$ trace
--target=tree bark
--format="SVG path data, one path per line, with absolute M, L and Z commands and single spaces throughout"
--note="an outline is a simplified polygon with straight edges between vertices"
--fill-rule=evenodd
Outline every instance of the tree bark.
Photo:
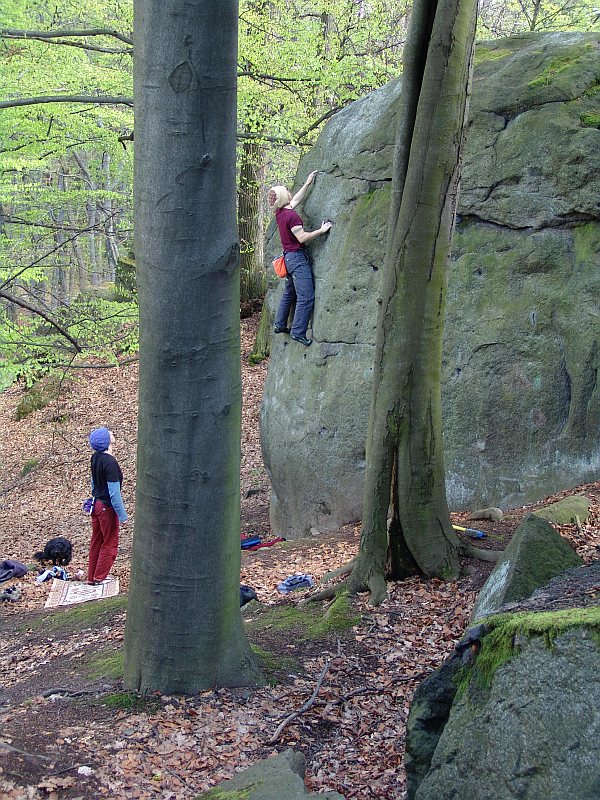
M 386 564 L 392 565 L 397 576 L 416 568 L 428 576 L 454 577 L 458 570 L 458 540 L 451 527 L 445 492 L 441 418 L 441 354 L 446 295 L 446 275 L 456 203 L 476 13 L 476 0 L 422 0 L 413 6 L 406 50 L 400 120 L 397 134 L 383 296 L 379 314 L 372 399 L 367 440 L 367 464 L 361 549 L 349 582 L 351 591 L 370 587 L 372 604 L 386 597 L 385 574 Z M 392 513 L 388 532 L 390 500 Z
M 241 149 L 241 161 L 238 194 L 238 224 L 240 247 L 241 300 L 245 301 L 263 297 L 266 289 L 266 282 L 263 264 L 263 229 L 261 194 L 261 186 L 264 173 L 264 145 L 250 140 L 244 140 Z
M 236 0 L 208 0 L 191 3 L 169 0 L 159 4 L 135 0 L 136 46 L 134 77 L 136 102 L 135 167 L 135 250 L 138 273 L 140 321 L 140 378 L 136 516 L 125 646 L 125 682 L 129 688 L 142 691 L 194 693 L 210 687 L 252 685 L 262 681 L 246 637 L 239 608 L 240 534 L 240 454 L 241 404 L 238 247 L 235 191 L 237 9 Z

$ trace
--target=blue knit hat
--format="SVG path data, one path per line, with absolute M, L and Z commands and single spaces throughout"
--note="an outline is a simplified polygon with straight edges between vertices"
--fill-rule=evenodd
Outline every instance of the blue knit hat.
M 110 445 L 110 431 L 105 427 L 101 427 L 92 431 L 89 437 L 89 443 L 92 448 L 97 451 L 102 452 L 108 449 Z

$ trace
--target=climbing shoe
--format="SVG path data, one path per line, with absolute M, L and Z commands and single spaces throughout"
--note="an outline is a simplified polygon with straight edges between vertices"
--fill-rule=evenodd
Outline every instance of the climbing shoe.
M 290 329 L 286 327 L 279 326 L 275 324 L 273 326 L 273 332 L 276 334 L 288 334 L 290 333 Z
M 297 336 L 292 334 L 291 337 L 293 340 L 307 347 L 308 347 L 312 344 L 312 340 L 309 339 L 305 336 Z

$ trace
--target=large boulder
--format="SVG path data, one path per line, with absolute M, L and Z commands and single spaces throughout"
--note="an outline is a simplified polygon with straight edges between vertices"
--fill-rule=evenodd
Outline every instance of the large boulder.
M 600 779 L 597 767 L 600 751 L 600 683 L 595 679 L 600 661 L 598 638 L 600 611 L 596 589 L 600 578 L 600 561 L 564 572 L 523 602 L 503 606 L 502 613 L 469 630 L 454 655 L 417 688 L 407 722 L 406 763 L 408 800 L 450 800 L 454 798 L 481 800 L 590 800 L 600 797 Z
M 534 590 L 546 584 L 551 579 L 565 570 L 582 564 L 582 560 L 568 542 L 557 533 L 549 522 L 533 514 L 529 514 L 517 529 L 508 546 L 478 595 L 472 617 L 476 620 L 497 612 L 504 604 L 521 600 L 530 596 Z
M 600 81 L 599 36 L 591 33 L 531 34 L 478 45 L 459 211 L 450 270 L 443 368 L 443 410 L 448 502 L 457 509 L 488 505 L 507 507 L 538 499 L 554 491 L 598 478 L 600 474 L 600 388 L 596 379 L 599 359 L 600 169 Z M 282 336 L 274 337 L 261 419 L 264 459 L 272 480 L 272 528 L 288 537 L 303 536 L 312 526 L 323 531 L 360 518 L 376 322 L 390 191 L 392 153 L 401 84 L 397 81 L 349 106 L 330 121 L 299 168 L 299 182 L 314 168 L 320 172 L 301 212 L 309 230 L 329 216 L 336 222 L 332 232 L 311 244 L 316 284 L 312 347 L 307 349 Z M 268 260 L 280 250 L 278 235 L 271 225 L 266 248 Z M 274 284 L 267 301 L 273 309 L 282 288 Z

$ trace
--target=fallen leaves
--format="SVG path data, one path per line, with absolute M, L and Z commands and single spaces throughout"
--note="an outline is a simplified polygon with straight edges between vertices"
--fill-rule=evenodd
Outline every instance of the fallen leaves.
M 401 800 L 404 796 L 403 752 L 406 721 L 412 695 L 419 682 L 442 662 L 462 636 L 484 575 L 480 572 L 451 583 L 414 578 L 389 586 L 389 599 L 378 608 L 368 608 L 365 595 L 351 601 L 362 622 L 341 640 L 299 641 L 284 631 L 268 630 L 268 649 L 277 656 L 296 659 L 279 684 L 262 689 L 205 691 L 192 698 L 154 697 L 145 711 L 116 710 L 106 704 L 107 696 L 123 687 L 106 679 L 92 684 L 97 696 L 73 699 L 82 689 L 82 667 L 90 653 L 108 646 L 118 649 L 123 637 L 124 613 L 114 615 L 109 623 L 60 636 L 39 626 L 0 640 L 0 680 L 10 701 L 0 712 L 0 796 L 8 800 L 46 800 L 50 798 L 188 800 L 276 750 L 270 743 L 278 730 L 277 748 L 300 747 L 307 757 L 307 787 L 312 791 L 338 791 L 348 800 Z M 89 523 L 78 510 L 88 488 L 87 432 L 100 421 L 118 428 L 126 504 L 133 508 L 136 419 L 137 366 L 114 371 L 87 372 L 59 403 L 68 422 L 58 425 L 44 409 L 18 423 L 12 417 L 18 389 L 0 394 L 0 487 L 11 484 L 28 458 L 49 456 L 43 465 L 2 498 L 0 513 L 0 555 L 26 561 L 53 535 L 66 535 L 74 542 L 73 572 L 86 566 Z M 282 599 L 275 586 L 290 573 L 309 573 L 316 579 L 352 560 L 358 549 L 359 529 L 349 526 L 333 534 L 242 554 L 242 582 L 254 587 L 264 605 L 295 604 L 305 593 Z M 244 321 L 242 506 L 244 530 L 268 535 L 268 481 L 261 457 L 258 427 L 259 405 L 267 365 L 249 368 L 246 361 L 258 319 Z M 563 526 L 560 531 L 587 561 L 598 555 L 600 484 L 582 488 L 593 499 L 591 519 L 579 526 Z M 40 614 L 49 588 L 25 577 L 22 602 L 0 607 L 4 619 L 28 611 Z M 125 591 L 128 584 L 132 525 L 124 528 L 115 571 Z M 481 521 L 491 535 L 496 524 Z M 50 687 L 62 687 L 50 696 L 43 696 Z M 245 498 L 249 488 L 259 491 Z

